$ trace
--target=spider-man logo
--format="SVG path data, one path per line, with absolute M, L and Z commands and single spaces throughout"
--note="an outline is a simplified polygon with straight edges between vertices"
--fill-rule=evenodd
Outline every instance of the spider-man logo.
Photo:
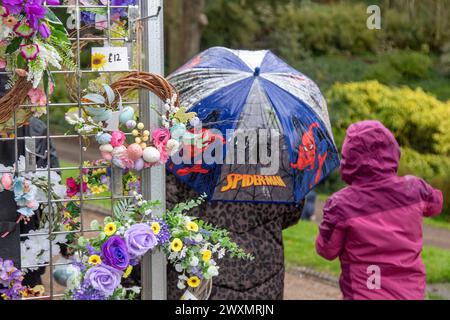
M 315 122 L 310 125 L 310 126 L 307 132 L 304 133 L 301 140 L 301 143 L 298 148 L 298 158 L 296 162 L 290 164 L 293 169 L 311 171 L 315 170 L 317 164 L 317 172 L 314 179 L 314 183 L 316 184 L 320 181 L 321 173 L 322 169 L 327 156 L 327 150 L 322 154 L 319 153 L 317 157 L 316 157 L 317 151 L 317 147 L 314 135 L 313 128 L 319 128 L 319 124 Z M 318 158 L 318 164 L 315 159 Z M 312 182 L 310 186 L 312 188 Z

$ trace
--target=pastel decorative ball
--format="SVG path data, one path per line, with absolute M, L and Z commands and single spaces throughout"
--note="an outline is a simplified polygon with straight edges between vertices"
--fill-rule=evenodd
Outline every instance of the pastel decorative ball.
M 111 153 L 114 149 L 112 145 L 110 144 L 104 144 L 99 147 L 99 148 L 101 152 Z
M 143 159 L 142 158 L 138 158 L 140 159 L 135 160 L 134 164 L 134 168 L 136 171 L 140 171 L 143 170 L 145 163 Z
M 102 134 L 98 134 L 96 137 L 97 142 L 102 145 L 109 144 L 111 142 L 112 136 L 108 133 L 100 133 Z
M 125 107 L 122 111 L 119 117 L 119 120 L 121 124 L 126 124 L 128 121 L 133 120 L 134 116 L 134 109 L 131 107 Z
M 160 159 L 160 152 L 154 147 L 148 147 L 144 149 L 143 154 L 143 158 L 146 162 L 151 163 L 155 163 L 159 161 Z
M 135 128 L 137 124 L 135 120 L 129 120 L 126 122 L 126 126 L 129 130 L 130 128 L 130 130 Z
M 180 143 L 177 140 L 173 139 L 169 139 L 166 146 L 167 151 L 170 156 L 172 156 L 178 152 L 180 147 Z
M 128 158 L 134 161 L 142 157 L 143 151 L 140 145 L 136 143 L 132 143 L 134 144 L 129 145 L 127 149 Z
M 119 157 L 123 155 L 127 150 L 127 149 L 124 145 L 120 145 L 122 146 L 116 147 L 114 148 L 112 152 L 113 157 Z

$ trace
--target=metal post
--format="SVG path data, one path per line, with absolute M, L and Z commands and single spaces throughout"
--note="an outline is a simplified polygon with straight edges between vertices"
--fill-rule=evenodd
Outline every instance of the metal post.
M 143 70 L 159 74 L 164 74 L 164 48 L 163 25 L 163 0 L 141 0 L 141 17 L 146 17 L 153 16 L 158 12 L 160 13 L 155 17 L 144 21 L 143 44 Z M 144 256 L 141 267 L 142 287 L 142 300 L 163 300 L 167 298 L 167 291 L 166 258 L 162 252 L 155 252 L 155 253 Z M 161 208 L 154 214 L 162 214 L 165 209 L 165 170 L 164 166 L 158 166 L 145 170 L 142 174 L 142 194 L 146 200 L 161 200 Z M 158 116 L 149 106 L 157 106 L 162 110 L 162 103 L 155 95 L 146 91 L 140 93 L 140 118 L 147 128 L 155 128 L 160 125 Z

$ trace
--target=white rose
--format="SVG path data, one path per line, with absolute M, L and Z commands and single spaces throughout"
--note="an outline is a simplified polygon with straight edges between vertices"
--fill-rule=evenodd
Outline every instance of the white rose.
M 175 267 L 176 272 L 181 273 L 183 270 L 182 266 L 180 265 L 182 264 L 176 264 Z
M 219 268 L 213 265 L 212 265 L 208 267 L 207 271 L 208 275 L 210 275 L 212 277 L 217 276 L 219 274 L 218 269 Z
M 195 257 L 192 257 L 190 261 L 190 265 L 193 267 L 197 266 L 199 262 L 199 259 L 198 258 L 194 256 Z

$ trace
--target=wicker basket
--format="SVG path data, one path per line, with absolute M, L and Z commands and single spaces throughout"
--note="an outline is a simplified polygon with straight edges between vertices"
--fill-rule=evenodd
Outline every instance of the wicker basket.
M 32 83 L 27 80 L 26 77 L 20 77 L 19 79 L 11 89 L 4 96 L 0 98 L 0 131 L 5 132 L 14 130 L 14 114 L 16 111 L 16 121 L 17 127 L 23 126 L 28 123 L 29 119 L 34 112 L 31 108 L 19 108 L 20 105 L 24 104 L 28 96 L 27 97 L 28 91 L 32 89 Z

